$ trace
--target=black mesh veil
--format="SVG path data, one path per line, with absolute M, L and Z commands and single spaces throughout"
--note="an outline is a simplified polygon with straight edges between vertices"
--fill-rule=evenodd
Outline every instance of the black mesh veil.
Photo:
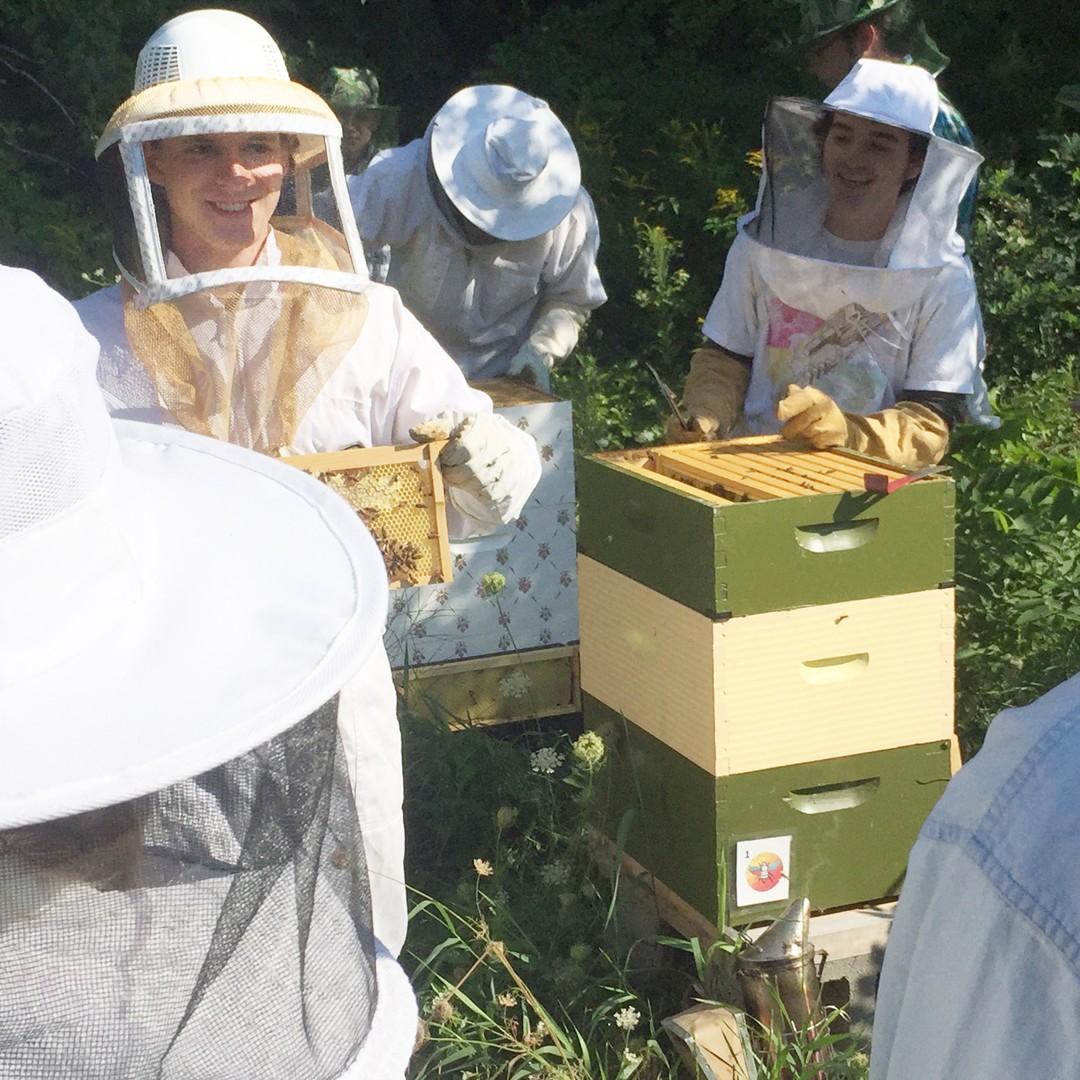
M 771 98 L 768 105 L 763 126 L 763 174 L 757 216 L 747 227 L 752 237 L 767 246 L 785 252 L 822 258 L 819 240 L 829 199 L 821 169 L 822 149 L 832 116 L 831 112 L 818 103 L 798 98 Z M 909 201 L 902 197 L 889 230 L 892 237 L 902 229 Z
M 360 829 L 338 735 L 336 698 L 303 722 L 239 758 L 149 796 L 49 823 L 0 832 L 0 1076 L 14 1080 L 277 1080 L 333 1080 L 348 1070 L 369 1030 L 377 998 L 369 887 Z

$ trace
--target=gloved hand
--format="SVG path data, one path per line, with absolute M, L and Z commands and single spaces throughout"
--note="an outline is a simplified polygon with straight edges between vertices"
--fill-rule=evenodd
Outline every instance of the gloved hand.
M 866 416 L 843 412 L 827 394 L 813 387 L 801 388 L 793 384 L 788 387 L 787 396 L 777 404 L 777 417 L 782 423 L 781 433 L 787 440 L 801 438 L 815 448 L 843 447 L 908 468 L 919 468 L 938 463 L 943 457 L 949 443 L 949 425 L 943 416 L 930 407 L 912 401 L 900 401 L 894 406 Z
M 518 465 L 511 439 L 513 429 L 501 418 L 485 413 L 476 414 L 448 413 L 437 416 L 422 427 L 434 426 L 441 422 L 450 428 L 450 440 L 441 452 L 438 459 L 443 479 L 448 489 L 448 497 L 461 512 L 486 524 L 498 525 L 508 520 L 519 488 Z
M 665 436 L 665 441 L 670 444 L 709 441 L 719 438 L 717 433 L 718 423 L 715 417 L 698 415 L 690 418 L 690 427 L 685 429 L 673 414 L 668 421 Z
M 785 439 L 792 441 L 801 439 L 814 448 L 821 449 L 847 445 L 848 427 L 846 416 L 829 396 L 822 391 L 810 386 L 802 388 L 792 383 L 787 390 L 787 394 L 777 405 L 776 415 L 782 426 L 781 433 Z
M 553 365 L 553 358 L 548 354 L 543 352 L 527 341 L 511 359 L 507 374 L 533 384 L 546 393 L 550 393 L 550 372 Z
M 711 342 L 707 342 L 692 355 L 691 367 L 683 392 L 684 407 L 690 422 L 690 430 L 685 430 L 672 416 L 667 429 L 667 437 L 670 442 L 687 442 L 726 438 L 740 417 L 750 379 L 750 367 Z

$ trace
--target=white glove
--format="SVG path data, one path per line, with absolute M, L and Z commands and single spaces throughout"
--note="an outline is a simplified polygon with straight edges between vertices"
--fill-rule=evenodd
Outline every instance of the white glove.
M 550 372 L 554 362 L 552 357 L 526 341 L 511 360 L 507 372 L 508 376 L 517 377 L 533 384 L 546 393 L 550 393 Z
M 538 475 L 531 460 L 522 460 L 519 432 L 503 418 L 488 413 L 466 414 L 452 412 L 440 414 L 424 427 L 443 421 L 450 427 L 450 440 L 439 455 L 439 464 L 449 499 L 460 512 L 487 525 L 501 525 L 514 517 L 535 485 Z M 530 457 L 537 457 L 534 444 Z

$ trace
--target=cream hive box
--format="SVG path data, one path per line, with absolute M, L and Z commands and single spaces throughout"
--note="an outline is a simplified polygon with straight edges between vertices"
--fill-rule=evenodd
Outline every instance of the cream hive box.
M 385 643 L 393 666 L 421 677 L 409 697 L 413 705 L 456 721 L 482 723 L 579 711 L 576 644 L 579 638 L 572 405 L 516 380 L 498 379 L 475 384 L 491 396 L 497 412 L 535 438 L 542 461 L 541 481 L 516 520 L 488 535 L 449 542 L 453 582 L 398 590 L 392 595 Z M 503 589 L 495 596 L 483 586 L 486 574 L 501 574 Z
M 579 561 L 581 620 L 581 689 L 715 777 L 950 738 L 954 727 L 954 590 L 950 588 L 832 603 L 729 619 L 711 619 L 583 555 Z

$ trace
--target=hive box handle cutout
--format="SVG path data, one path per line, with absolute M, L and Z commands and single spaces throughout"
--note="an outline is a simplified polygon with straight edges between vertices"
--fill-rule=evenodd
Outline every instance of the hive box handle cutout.
M 869 653 L 862 653 L 805 661 L 801 665 L 803 679 L 809 683 L 818 685 L 843 681 L 857 677 L 867 668 L 869 661 Z
M 794 790 L 784 797 L 784 802 L 800 813 L 810 815 L 853 809 L 865 803 L 876 794 L 880 786 L 880 777 L 872 777 L 863 779 Z
M 848 522 L 824 523 L 797 527 L 795 531 L 796 541 L 801 548 L 811 554 L 823 554 L 857 549 L 869 543 L 875 536 L 878 526 L 878 518 L 872 518 Z

